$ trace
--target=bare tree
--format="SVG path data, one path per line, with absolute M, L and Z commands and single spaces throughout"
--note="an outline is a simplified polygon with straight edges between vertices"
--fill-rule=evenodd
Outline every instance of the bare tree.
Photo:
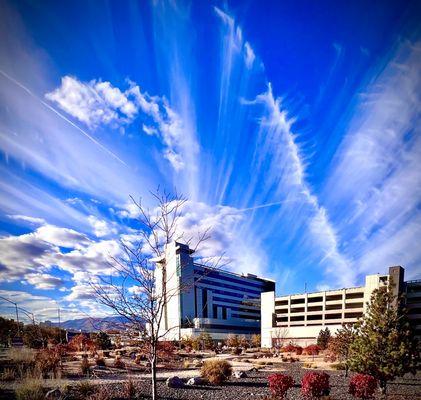
M 284 341 L 288 338 L 289 334 L 289 329 L 287 328 L 277 328 L 272 330 L 272 342 L 274 342 L 274 346 L 277 351 L 278 351 L 282 348 Z
M 185 238 L 183 232 L 179 232 L 179 222 L 186 199 L 176 194 L 172 195 L 166 192 L 161 193 L 158 189 L 153 195 L 158 206 L 151 211 L 144 206 L 141 201 L 132 200 L 139 214 L 138 219 L 141 226 L 139 239 L 134 243 L 121 242 L 122 256 L 112 259 L 113 274 L 107 278 L 102 277 L 99 282 L 91 282 L 98 301 L 113 310 L 113 312 L 125 318 L 132 328 L 144 333 L 144 338 L 147 349 L 147 358 L 151 368 L 152 400 L 157 399 L 156 373 L 157 369 L 157 350 L 159 340 L 165 338 L 171 328 L 167 328 L 163 321 L 166 310 L 167 303 L 181 292 L 191 289 L 193 279 L 187 280 L 189 284 L 183 283 L 175 287 L 166 284 L 173 278 L 167 273 L 165 251 L 168 245 L 174 241 L 181 241 L 188 245 L 195 252 L 201 244 L 209 238 L 208 229 L 194 237 Z M 206 259 L 207 265 L 212 268 L 217 268 L 222 258 L 215 259 Z M 162 271 L 162 281 L 157 286 L 157 278 L 156 274 L 157 264 Z

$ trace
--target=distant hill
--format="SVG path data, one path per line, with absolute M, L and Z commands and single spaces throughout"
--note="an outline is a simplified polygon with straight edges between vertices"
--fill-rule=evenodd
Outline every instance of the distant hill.
M 114 317 L 94 318 L 83 318 L 65 321 L 60 323 L 62 329 L 70 330 L 87 332 L 102 331 L 113 329 L 125 329 L 127 322 L 124 317 L 118 316 L 112 316 Z M 43 324 L 56 327 L 60 324 L 51 321 L 47 321 Z

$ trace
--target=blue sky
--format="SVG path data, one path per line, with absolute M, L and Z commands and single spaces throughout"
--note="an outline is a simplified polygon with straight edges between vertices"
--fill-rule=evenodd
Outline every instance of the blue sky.
M 418 244 L 421 233 L 421 138 L 420 134 L 421 82 L 420 4 L 415 1 L 353 2 L 198 2 L 107 2 L 3 1 L 0 16 L 0 294 L 35 312 L 38 319 L 55 318 L 58 303 L 65 319 L 105 313 L 94 301 L 87 282 L 109 272 L 108 259 L 119 254 L 118 239 L 136 240 L 137 234 L 129 194 L 151 204 L 149 192 L 159 186 L 171 191 L 176 189 L 188 198 L 180 228 L 189 233 L 212 226 L 212 238 L 201 251 L 213 256 L 226 252 L 234 271 L 255 273 L 276 279 L 278 293 L 314 290 L 363 284 L 365 274 L 386 272 L 390 265 L 404 265 L 407 279 L 421 278 L 421 250 Z M 2 304 L 4 315 L 12 311 Z

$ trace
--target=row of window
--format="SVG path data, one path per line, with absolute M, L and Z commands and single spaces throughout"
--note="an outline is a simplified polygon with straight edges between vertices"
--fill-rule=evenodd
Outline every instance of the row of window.
M 200 286 L 200 284 L 204 284 L 216 286 L 222 288 L 231 289 L 241 291 L 247 293 L 247 294 L 256 295 L 260 297 L 261 291 L 255 290 L 249 288 L 245 288 L 223 283 L 223 281 L 219 281 L 217 282 L 208 280 L 205 278 L 202 278 L 198 280 L 197 286 Z
M 296 316 L 290 316 L 290 320 L 291 322 L 298 321 L 311 321 L 322 320 L 323 318 L 323 314 L 316 314 L 318 315 Z M 342 313 L 335 313 L 333 314 L 325 314 L 323 319 L 327 320 L 342 319 Z M 344 314 L 344 318 L 358 318 L 362 317 L 363 313 L 361 312 L 349 312 Z M 276 316 L 276 321 L 279 322 L 288 322 L 288 317 L 286 316 Z
M 266 286 L 266 282 L 260 281 L 251 281 L 251 278 L 239 278 L 241 277 L 236 278 L 229 276 L 220 272 L 216 271 L 203 270 L 195 269 L 194 273 L 198 275 L 212 278 L 224 281 L 227 281 L 243 285 L 250 286 L 260 289 L 264 289 Z
M 307 310 L 303 307 L 299 307 L 288 309 L 289 308 L 278 309 L 276 310 L 277 314 L 284 314 L 293 313 L 310 312 L 323 311 L 323 306 L 319 305 L 321 306 L 307 306 Z M 325 307 L 325 311 L 336 310 L 340 310 L 343 308 L 342 304 L 326 304 Z M 354 309 L 363 308 L 363 303 L 357 302 L 359 303 L 346 303 L 345 305 L 345 309 Z
M 352 292 L 348 293 L 345 293 L 345 299 L 362 299 L 364 296 L 364 292 Z M 333 301 L 338 301 L 343 300 L 343 294 L 337 294 L 333 295 L 326 295 L 325 299 L 326 302 Z M 323 296 L 318 296 L 314 297 L 307 297 L 307 303 L 314 303 L 323 301 Z M 290 302 L 291 305 L 300 304 L 305 304 L 305 297 L 300 298 L 292 298 Z M 278 306 L 289 305 L 289 299 L 285 299 L 283 300 L 276 300 L 274 305 Z

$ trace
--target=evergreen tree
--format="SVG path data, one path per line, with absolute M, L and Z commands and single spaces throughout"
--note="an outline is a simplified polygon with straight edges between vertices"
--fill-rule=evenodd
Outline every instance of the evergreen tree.
M 382 392 L 386 392 L 386 385 L 388 381 L 401 376 L 409 372 L 415 373 L 419 360 L 419 351 L 406 317 L 406 313 L 400 306 L 400 302 L 392 292 L 392 287 L 376 289 L 373 293 L 365 315 L 357 325 L 357 336 L 350 346 L 349 351 L 349 363 L 351 370 L 371 375 L 378 379 Z
M 331 334 L 329 328 L 327 327 L 326 326 L 325 330 L 320 330 L 317 340 L 317 345 L 323 350 L 325 350 L 326 349 L 331 338 Z
M 93 339 L 97 347 L 102 350 L 108 350 L 112 348 L 112 345 L 111 340 L 109 336 L 106 332 L 101 331 L 93 335 Z

